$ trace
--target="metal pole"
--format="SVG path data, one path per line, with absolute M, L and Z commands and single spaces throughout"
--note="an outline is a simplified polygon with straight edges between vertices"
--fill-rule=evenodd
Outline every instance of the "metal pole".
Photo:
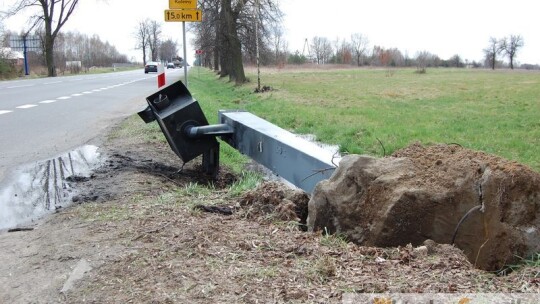
M 257 0 L 256 5 L 256 23 L 255 27 L 256 31 L 256 54 L 257 74 L 257 91 L 259 92 L 261 91 L 260 74 L 260 63 L 259 44 L 258 30 L 259 16 L 259 0 Z
M 27 47 L 26 40 L 27 36 L 25 34 L 23 37 L 23 51 L 24 59 L 25 75 L 28 76 L 29 74 L 28 60 L 27 55 Z
M 188 86 L 187 65 L 187 54 L 186 37 L 185 22 L 182 22 L 183 36 L 183 43 L 184 69 L 185 85 L 187 89 Z

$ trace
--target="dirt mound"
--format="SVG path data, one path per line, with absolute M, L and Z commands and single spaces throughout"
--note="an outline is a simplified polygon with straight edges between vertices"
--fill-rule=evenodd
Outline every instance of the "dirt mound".
M 413 144 L 390 157 L 381 159 L 357 155 L 345 157 L 331 179 L 321 182 L 317 187 L 309 203 L 308 227 L 312 230 L 322 229 L 342 233 L 352 241 L 369 246 L 403 246 L 409 243 L 417 245 L 430 238 L 438 243 L 453 243 L 465 252 L 471 263 L 483 269 L 496 270 L 520 257 L 528 257 L 540 250 L 540 175 L 523 165 L 480 152 L 463 148 L 458 145 L 436 145 L 425 147 L 419 144 Z
M 305 192 L 285 187 L 281 184 L 276 182 L 264 182 L 255 189 L 242 195 L 238 202 L 241 207 L 239 211 L 242 216 L 247 218 L 262 219 L 266 218 L 283 220 L 284 221 L 294 221 L 299 222 L 301 226 L 305 227 L 307 216 L 307 207 L 309 199 Z

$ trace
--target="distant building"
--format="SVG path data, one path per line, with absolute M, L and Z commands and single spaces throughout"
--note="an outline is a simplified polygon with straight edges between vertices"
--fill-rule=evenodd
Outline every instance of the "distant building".
M 10 48 L 0 48 L 0 57 L 4 58 L 6 60 L 16 66 L 23 66 L 24 64 L 24 57 L 22 53 L 17 51 L 14 51 Z
M 82 68 L 82 62 L 80 61 L 66 61 L 66 68 L 78 68 L 78 69 Z

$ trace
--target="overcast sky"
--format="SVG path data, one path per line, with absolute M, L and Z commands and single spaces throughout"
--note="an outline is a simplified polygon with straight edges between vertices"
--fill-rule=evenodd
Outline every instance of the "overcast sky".
M 437 55 L 443 59 L 447 59 L 456 54 L 460 55 L 463 59 L 481 61 L 483 57 L 482 50 L 488 46 L 490 37 L 500 38 L 511 35 L 521 35 L 524 39 L 525 45 L 517 55 L 517 62 L 540 64 L 540 1 L 536 0 L 437 0 L 397 0 L 375 1 L 347 0 L 279 0 L 280 6 L 285 14 L 284 26 L 286 39 L 292 52 L 296 50 L 302 51 L 306 39 L 311 40 L 314 36 L 325 37 L 333 41 L 337 38 L 350 40 L 351 33 L 361 33 L 369 38 L 370 47 L 376 45 L 388 48 L 395 47 L 412 57 L 419 51 L 427 51 Z M 181 23 L 164 22 L 164 10 L 168 8 L 168 0 L 81 0 L 76 13 L 66 24 L 65 30 L 77 30 L 82 33 L 99 35 L 101 39 L 115 45 L 120 52 L 141 61 L 140 51 L 134 50 L 135 42 L 133 34 L 137 21 L 147 18 L 163 22 L 163 33 L 165 38 L 171 38 L 182 44 L 182 28 Z M 5 23 L 10 30 L 20 31 L 23 24 L 20 18 L 14 18 Z M 193 61 L 193 49 L 190 45 L 188 35 L 188 60 Z M 2 10 L 15 0 L 1 0 Z

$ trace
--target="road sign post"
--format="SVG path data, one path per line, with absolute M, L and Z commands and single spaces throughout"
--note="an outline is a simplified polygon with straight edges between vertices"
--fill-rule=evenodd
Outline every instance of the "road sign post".
M 197 70 L 198 72 L 198 76 L 200 76 L 200 68 L 202 65 L 202 55 L 204 52 L 203 50 L 199 49 L 197 49 L 196 52 L 198 66 Z
M 184 73 L 185 81 L 185 86 L 188 87 L 187 66 L 187 56 L 186 35 L 185 22 L 202 22 L 202 11 L 197 9 L 197 0 L 169 0 L 169 10 L 164 11 L 165 22 L 182 22 L 183 42 Z

